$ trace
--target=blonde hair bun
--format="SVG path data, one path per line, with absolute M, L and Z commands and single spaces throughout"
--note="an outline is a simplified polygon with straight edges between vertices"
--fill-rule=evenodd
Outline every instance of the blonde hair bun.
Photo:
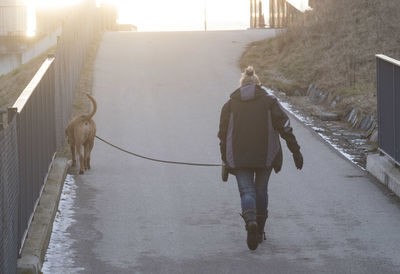
M 239 80 L 240 86 L 241 86 L 249 84 L 256 84 L 261 85 L 261 83 L 258 77 L 255 73 L 254 67 L 252 66 L 248 66 L 242 74 L 240 81 Z
M 253 76 L 255 72 L 253 66 L 248 66 L 245 71 L 245 74 L 248 76 Z

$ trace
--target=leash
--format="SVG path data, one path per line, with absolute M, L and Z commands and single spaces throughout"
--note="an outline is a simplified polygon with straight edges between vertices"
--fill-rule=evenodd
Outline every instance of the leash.
M 185 165 L 194 166 L 198 166 L 211 167 L 224 166 L 221 164 L 216 164 L 200 163 L 182 162 L 174 161 L 162 160 L 149 157 L 137 154 L 126 150 L 107 141 L 100 137 L 96 135 L 95 137 L 106 144 L 112 147 L 125 153 L 129 154 L 133 156 L 152 161 L 170 164 Z

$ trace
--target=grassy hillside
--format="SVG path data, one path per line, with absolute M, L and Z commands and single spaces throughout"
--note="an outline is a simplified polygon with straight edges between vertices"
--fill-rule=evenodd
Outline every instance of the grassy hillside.
M 44 53 L 9 73 L 5 75 L 0 76 L 0 108 L 6 109 L 8 107 L 12 106 L 21 93 L 32 79 L 42 64 L 46 59 L 49 54 L 54 54 L 55 50 L 55 47 L 52 47 Z
M 304 94 L 311 83 L 316 84 L 321 91 L 334 93 L 343 97 L 343 101 L 337 108 L 353 106 L 357 107 L 364 112 L 368 112 L 372 114 L 376 113 L 376 67 L 375 54 L 383 53 L 396 59 L 400 58 L 400 26 L 397 20 L 400 13 L 400 6 L 397 0 L 384 0 L 380 1 L 372 0 L 319 0 L 314 10 L 306 14 L 304 23 L 293 26 L 284 31 L 274 39 L 256 42 L 249 45 L 239 63 L 242 68 L 250 64 L 254 66 L 264 85 L 276 87 L 290 94 L 297 91 Z

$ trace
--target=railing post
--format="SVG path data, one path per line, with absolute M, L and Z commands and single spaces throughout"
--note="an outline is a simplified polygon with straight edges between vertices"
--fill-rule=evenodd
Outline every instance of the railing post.
M 5 121 L 6 117 L 5 119 L 6 115 L 4 115 L 8 112 L 2 109 L 0 109 L 0 131 L 4 129 L 5 127 L 6 122 Z
M 14 117 L 17 113 L 17 108 L 9 107 L 8 110 L 7 115 L 8 119 L 8 123 L 10 123 L 13 119 Z

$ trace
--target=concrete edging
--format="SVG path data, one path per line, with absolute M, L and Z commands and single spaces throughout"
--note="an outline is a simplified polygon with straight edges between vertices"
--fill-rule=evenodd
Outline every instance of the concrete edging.
M 69 166 L 68 159 L 64 158 L 56 158 L 53 163 L 51 168 L 42 194 L 31 224 L 28 230 L 27 236 L 22 249 L 21 258 L 18 259 L 17 266 L 17 274 L 35 274 L 42 273 L 41 270 L 44 259 L 52 231 L 53 223 L 56 214 L 58 210 L 58 206 L 65 179 Z
M 377 178 L 379 182 L 386 186 L 392 191 L 400 198 L 400 169 L 396 167 L 394 163 L 387 157 L 383 155 L 377 154 L 368 154 L 367 159 L 367 163 L 366 170 L 375 177 Z

